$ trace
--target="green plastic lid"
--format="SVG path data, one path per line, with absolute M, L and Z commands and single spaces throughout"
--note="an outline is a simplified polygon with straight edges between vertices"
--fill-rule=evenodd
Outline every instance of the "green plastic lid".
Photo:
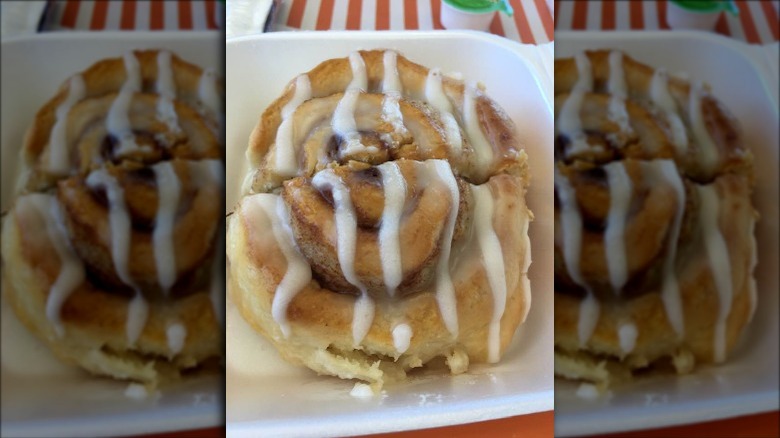
M 738 10 L 731 0 L 722 1 L 714 0 L 670 0 L 671 2 L 684 9 L 691 11 L 704 13 L 713 12 L 719 12 L 725 10 L 734 15 L 738 15 Z
M 508 0 L 442 0 L 446 3 L 462 11 L 473 13 L 487 13 L 497 11 L 501 11 L 510 16 L 513 16 L 513 8 L 509 5 Z

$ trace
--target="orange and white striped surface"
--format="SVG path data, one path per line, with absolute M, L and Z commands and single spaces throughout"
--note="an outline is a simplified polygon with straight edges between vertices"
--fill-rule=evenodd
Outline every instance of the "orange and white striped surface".
M 667 0 L 651 1 L 632 0 L 628 1 L 617 1 L 613 0 L 595 1 L 576 0 L 572 1 L 554 0 L 555 30 L 666 30 L 670 29 L 666 20 Z M 765 44 L 780 40 L 778 14 L 780 2 L 776 0 L 736 0 L 735 3 L 739 10 L 738 18 L 724 12 L 716 25 L 715 32 L 754 44 Z
M 276 18 L 276 29 L 329 30 L 424 30 L 443 29 L 439 17 L 442 0 L 284 0 Z M 551 12 L 545 0 L 509 0 L 515 12 L 513 18 L 497 12 L 490 27 L 490 32 L 522 43 L 537 44 L 545 43 L 553 40 L 553 22 Z
M 217 15 L 218 2 L 214 0 L 194 1 L 187 0 L 173 1 L 128 0 L 116 1 L 98 0 L 94 1 L 78 0 L 68 0 L 64 1 L 50 1 L 42 27 L 43 31 L 63 30 L 218 30 Z

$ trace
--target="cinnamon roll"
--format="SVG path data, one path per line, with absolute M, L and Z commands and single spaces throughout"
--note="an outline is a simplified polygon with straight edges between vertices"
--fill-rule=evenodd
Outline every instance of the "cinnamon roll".
M 122 58 L 103 60 L 67 80 L 56 95 L 39 111 L 25 139 L 23 153 L 26 169 L 19 178 L 19 195 L 4 220 L 2 234 L 3 282 L 5 297 L 23 323 L 62 359 L 94 373 L 153 385 L 177 378 L 188 371 L 219 363 L 223 349 L 220 310 L 224 298 L 222 286 L 217 284 L 221 276 L 221 214 L 224 189 L 223 147 L 217 135 L 221 119 L 222 86 L 212 72 L 206 72 L 166 51 L 148 50 L 128 53 Z
M 252 168 L 245 184 L 246 194 L 235 208 L 228 222 L 227 244 L 231 298 L 247 322 L 270 341 L 287 361 L 306 366 L 319 373 L 370 382 L 374 388 L 404 379 L 407 371 L 441 358 L 453 373 L 465 372 L 471 362 L 498 362 L 529 309 L 531 296 L 527 273 L 531 258 L 527 231 L 532 215 L 524 202 L 529 180 L 525 155 L 509 118 L 474 82 L 464 83 L 413 63 L 394 51 L 356 51 L 347 58 L 328 60 L 294 79 L 279 98 L 266 109 L 251 136 L 247 154 Z
M 742 142 L 738 123 L 703 83 L 684 80 L 643 64 L 618 51 L 589 51 L 572 58 L 555 60 L 555 374 L 605 384 L 622 381 L 647 368 L 690 372 L 697 363 L 721 363 L 735 346 L 756 308 L 756 289 L 753 271 L 757 262 L 754 229 L 758 215 L 750 200 L 753 187 L 752 155 Z

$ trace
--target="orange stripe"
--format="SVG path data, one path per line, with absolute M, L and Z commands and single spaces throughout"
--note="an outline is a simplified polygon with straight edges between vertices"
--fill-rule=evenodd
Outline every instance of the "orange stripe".
M 721 14 L 721 15 L 718 20 L 715 27 L 716 32 L 728 36 L 730 36 L 730 31 L 727 23 L 726 14 Z
M 537 11 L 540 18 L 542 22 L 548 41 L 552 41 L 554 38 L 554 26 L 553 22 L 552 17 L 545 1 L 543 0 L 534 0 Z
M 571 25 L 571 29 L 576 30 L 584 30 L 586 26 L 587 12 L 588 5 L 586 1 L 582 0 L 576 0 L 574 4 L 573 12 L 573 16 Z
M 657 14 L 659 21 L 659 28 L 668 30 L 670 27 L 666 19 L 667 9 L 667 4 L 666 0 L 659 0 L 657 3 Z
M 439 30 L 445 29 L 441 23 L 440 18 L 441 0 L 431 0 L 431 8 L 433 19 L 433 25 L 434 29 Z
M 533 44 L 535 41 L 528 22 L 523 5 L 520 2 L 520 0 L 509 0 L 514 10 L 514 18 L 522 43 Z
M 602 30 L 614 30 L 616 26 L 615 25 L 615 0 L 604 0 L 602 3 L 602 7 L 601 26 Z
M 210 29 L 218 29 L 218 25 L 216 21 L 216 8 L 217 6 L 215 0 L 206 0 L 205 7 L 207 26 Z
M 769 1 L 762 1 L 761 4 L 765 17 L 774 39 L 776 40 L 780 39 L 780 26 L 777 12 Z
M 90 24 L 90 30 L 101 30 L 105 28 L 107 14 L 108 4 L 107 0 L 99 0 L 95 1 Z
M 135 24 L 136 4 L 135 0 L 124 0 L 122 3 L 122 8 L 120 22 L 120 30 L 135 30 Z
M 362 0 L 349 0 L 348 10 L 346 24 L 346 29 L 351 30 L 360 30 L 362 7 Z
M 150 1 L 150 16 L 149 18 L 150 22 L 149 26 L 151 30 L 160 30 L 164 29 L 164 3 L 161 1 Z
M 748 42 L 752 44 L 761 42 L 760 38 L 759 36 L 748 5 L 743 1 L 736 2 L 736 4 L 739 9 L 739 18 L 743 28 L 745 36 Z
M 389 0 L 377 0 L 376 11 L 376 15 L 375 24 L 376 30 L 388 30 L 389 28 L 390 13 Z
M 492 21 L 489 29 L 491 33 L 500 36 L 505 36 L 504 30 L 500 18 L 499 14 L 495 14 Z
M 306 5 L 306 0 L 293 0 L 292 4 L 290 7 L 290 12 L 288 17 L 287 26 L 296 28 L 300 28 L 301 26 L 303 16 Z
M 178 15 L 179 29 L 192 29 L 193 24 L 192 17 L 191 0 L 178 0 Z
M 643 9 L 641 0 L 631 0 L 630 5 L 630 28 L 633 30 L 640 30 L 644 29 L 644 24 Z
M 418 20 L 416 4 L 417 0 L 404 0 L 404 28 L 407 30 L 415 30 L 419 29 L 419 25 Z
M 334 6 L 334 0 L 321 0 L 320 9 L 319 9 L 317 21 L 315 27 L 316 30 L 326 30 L 330 29 L 331 25 L 332 18 Z
M 70 0 L 66 3 L 60 23 L 62 27 L 74 28 L 77 20 L 80 3 L 80 0 Z

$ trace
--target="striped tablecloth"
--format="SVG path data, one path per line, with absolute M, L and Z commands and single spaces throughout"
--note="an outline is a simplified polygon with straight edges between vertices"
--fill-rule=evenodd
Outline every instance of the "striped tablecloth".
M 276 29 L 327 30 L 424 30 L 443 29 L 439 17 L 442 0 L 283 0 L 276 19 Z M 553 19 L 546 0 L 509 0 L 515 12 L 513 18 L 497 12 L 490 28 L 490 32 L 522 43 L 537 44 L 545 43 L 553 40 Z
M 670 29 L 666 20 L 667 0 L 643 1 L 638 0 L 624 1 L 607 0 L 601 1 L 587 1 L 583 0 L 567 1 L 554 0 L 555 30 L 621 30 Z M 754 44 L 765 44 L 780 40 L 778 17 L 780 1 L 774 0 L 735 0 L 740 16 L 736 17 L 724 12 L 715 27 L 715 32 Z
M 214 0 L 192 1 L 187 0 L 175 1 L 124 0 L 120 1 L 95 0 L 95 1 L 78 0 L 50 1 L 46 12 L 41 31 L 70 30 L 218 30 L 217 17 L 219 3 Z

